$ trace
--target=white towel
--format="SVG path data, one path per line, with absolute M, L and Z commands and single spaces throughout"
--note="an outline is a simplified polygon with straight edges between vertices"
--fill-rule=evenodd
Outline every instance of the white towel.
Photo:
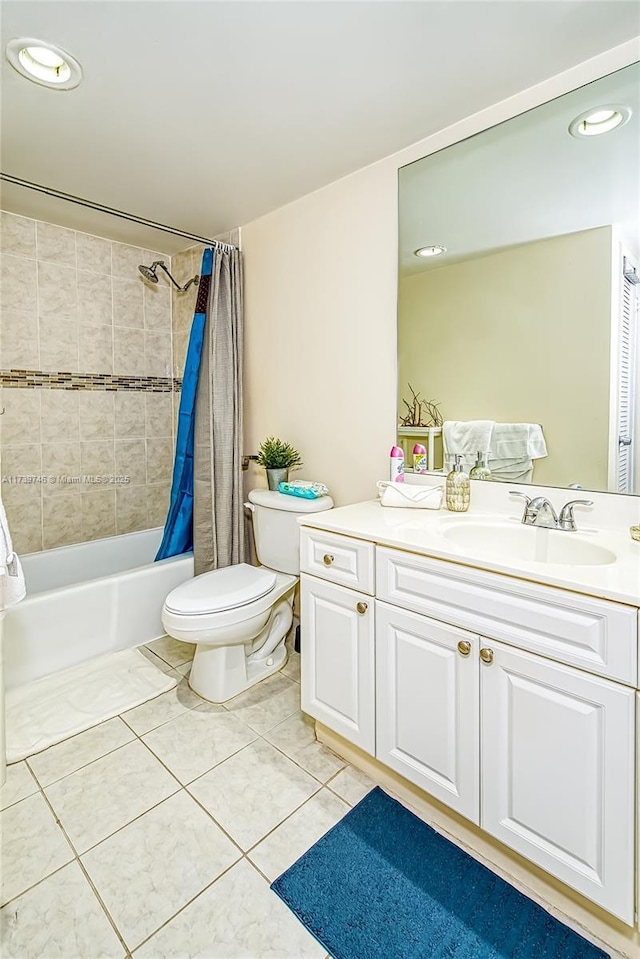
M 443 425 L 443 443 L 445 456 L 453 458 L 454 454 L 460 454 L 464 457 L 473 457 L 474 462 L 478 451 L 490 451 L 494 429 L 496 425 L 494 421 L 482 420 L 478 421 L 445 421 Z
M 23 571 L 18 556 L 13 551 L 12 542 L 5 511 L 0 497 L 0 611 L 5 610 L 21 601 L 26 596 L 26 589 Z
M 381 506 L 385 507 L 408 508 L 416 508 L 436 510 L 440 509 L 442 502 L 443 494 L 441 486 L 429 487 L 419 485 L 399 484 L 394 482 L 378 481 L 377 485 L 381 499 Z
M 488 465 L 496 479 L 510 479 L 513 483 L 521 476 L 531 473 L 533 469 L 533 460 L 548 455 L 542 429 L 538 424 L 524 423 L 491 423 L 491 421 L 471 421 L 465 422 L 447 421 L 443 427 L 444 465 L 446 473 L 450 470 L 454 462 L 454 454 L 459 453 L 462 457 L 462 464 L 467 471 L 475 464 L 477 452 L 488 452 Z M 481 445 L 485 440 L 489 422 L 492 426 L 487 446 Z M 473 446 L 473 442 L 478 442 L 478 446 Z

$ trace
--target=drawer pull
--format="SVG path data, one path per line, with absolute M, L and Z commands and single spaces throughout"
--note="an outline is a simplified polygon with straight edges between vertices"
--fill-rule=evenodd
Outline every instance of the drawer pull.
M 465 657 L 469 656 L 471 651 L 471 646 L 470 642 L 466 641 L 459 641 L 457 645 L 458 652 Z
M 494 657 L 494 653 L 492 649 L 486 647 L 482 647 L 479 654 L 482 662 L 488 665 L 492 664 Z
M 368 608 L 368 604 L 365 602 L 358 602 L 356 608 L 357 612 L 362 615 L 366 612 Z
M 324 565 L 328 567 L 331 566 L 334 561 L 335 557 L 331 554 L 326 554 L 324 555 L 323 560 Z

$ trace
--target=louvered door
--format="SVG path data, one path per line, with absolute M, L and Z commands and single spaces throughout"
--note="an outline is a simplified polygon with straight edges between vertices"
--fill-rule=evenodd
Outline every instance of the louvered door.
M 638 286 L 634 279 L 635 266 L 626 255 L 623 259 L 623 271 L 620 306 L 620 317 L 618 351 L 618 405 L 617 440 L 618 444 L 616 486 L 618 492 L 633 492 L 634 476 L 633 413 L 635 377 L 636 370 L 635 355 L 637 330 Z

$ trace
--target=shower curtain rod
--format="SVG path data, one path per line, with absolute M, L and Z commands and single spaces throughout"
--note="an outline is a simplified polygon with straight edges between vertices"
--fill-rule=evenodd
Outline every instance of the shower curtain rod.
M 109 214 L 131 222 L 184 238 L 193 240 L 206 245 L 231 250 L 237 249 L 234 245 L 214 240 L 187 232 L 141 217 L 122 211 L 39 184 L 0 172 L 0 180 L 38 192 L 101 212 Z

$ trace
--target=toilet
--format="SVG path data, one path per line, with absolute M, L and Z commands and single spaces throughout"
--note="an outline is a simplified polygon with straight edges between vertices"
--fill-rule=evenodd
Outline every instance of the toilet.
M 189 680 L 191 688 L 204 699 L 216 703 L 222 703 L 282 668 L 287 658 L 285 640 L 293 622 L 293 598 L 299 574 L 299 531 L 297 516 L 333 508 L 333 500 L 328 496 L 309 499 L 267 490 L 251 490 L 247 505 L 252 514 L 256 553 L 262 566 L 256 567 L 242 563 L 199 575 L 177 587 L 168 594 L 162 610 L 162 622 L 167 634 L 180 641 L 195 643 L 196 649 Z

